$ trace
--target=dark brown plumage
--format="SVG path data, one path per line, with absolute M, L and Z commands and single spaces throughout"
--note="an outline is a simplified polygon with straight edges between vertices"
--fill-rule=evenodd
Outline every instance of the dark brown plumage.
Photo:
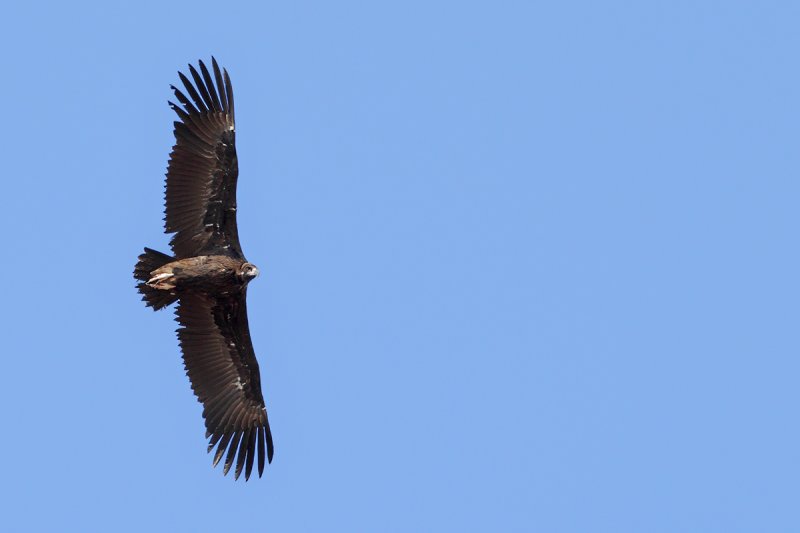
M 261 388 L 259 369 L 251 341 L 247 317 L 246 294 L 248 283 L 258 275 L 257 268 L 246 261 L 239 242 L 236 220 L 236 193 L 238 166 L 235 144 L 234 102 L 231 83 L 227 72 L 212 58 L 213 75 L 200 60 L 198 70 L 189 65 L 191 80 L 179 72 L 186 94 L 172 85 L 178 104 L 169 103 L 180 119 L 174 123 L 175 144 L 170 155 L 166 181 L 165 232 L 174 234 L 169 242 L 175 257 L 146 248 L 135 267 L 134 274 L 145 303 L 156 311 L 177 301 L 176 318 L 181 327 L 177 331 L 186 370 L 197 398 L 203 404 L 209 452 L 215 448 L 214 465 L 224 458 L 224 474 L 235 464 L 235 478 L 243 472 L 248 480 L 257 456 L 259 477 L 263 472 L 265 461 L 271 462 L 274 448 Z

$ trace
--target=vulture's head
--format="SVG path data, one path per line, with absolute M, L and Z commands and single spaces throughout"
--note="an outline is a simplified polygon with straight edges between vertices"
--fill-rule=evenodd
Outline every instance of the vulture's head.
M 241 266 L 238 274 L 241 280 L 245 283 L 247 283 L 259 275 L 259 271 L 257 267 L 251 263 L 245 262 Z

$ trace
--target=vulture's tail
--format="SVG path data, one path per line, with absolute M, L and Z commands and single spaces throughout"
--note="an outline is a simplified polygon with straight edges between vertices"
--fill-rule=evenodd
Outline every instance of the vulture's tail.
M 146 305 L 151 306 L 156 310 L 163 308 L 171 304 L 179 297 L 172 291 L 156 289 L 149 286 L 145 283 L 151 278 L 151 272 L 168 263 L 175 259 L 170 256 L 162 253 L 145 247 L 143 254 L 139 255 L 137 263 L 134 270 L 134 277 L 141 282 L 137 284 L 138 291 L 143 295 L 142 300 L 146 302 Z

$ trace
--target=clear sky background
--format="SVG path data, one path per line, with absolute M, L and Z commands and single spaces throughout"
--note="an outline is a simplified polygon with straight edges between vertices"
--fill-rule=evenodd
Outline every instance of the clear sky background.
M 799 248 L 800 148 L 800 3 L 686 1 L 448 2 L 236 2 L 34 3 L 4 8 L 2 43 L 3 251 L 0 526 L 3 531 L 142 531 L 407 532 L 415 531 L 666 532 L 800 532 Z M 240 164 L 239 227 L 245 253 L 263 272 L 249 290 L 250 322 L 276 444 L 275 458 L 261 479 L 233 482 L 206 455 L 201 411 L 184 376 L 170 311 L 155 314 L 138 300 L 131 271 L 142 246 L 168 249 L 162 225 L 163 175 L 173 138 L 168 97 L 178 69 L 214 54 L 229 71 L 235 87 Z

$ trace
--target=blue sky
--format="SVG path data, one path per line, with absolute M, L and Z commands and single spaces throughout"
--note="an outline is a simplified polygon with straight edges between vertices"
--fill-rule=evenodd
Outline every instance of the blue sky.
M 4 295 L 3 420 L 2 529 L 10 531 L 293 531 L 797 532 L 800 494 L 798 216 L 800 148 L 800 8 L 795 2 L 366 2 L 218 3 L 177 1 L 116 7 L 84 2 L 6 7 L 0 91 L 4 104 Z M 240 166 L 239 227 L 245 253 L 263 272 L 249 290 L 250 322 L 275 439 L 275 459 L 262 478 L 246 483 L 223 477 L 206 454 L 201 412 L 183 372 L 170 311 L 154 314 L 139 301 L 130 272 L 142 246 L 167 249 L 161 221 L 163 175 L 172 141 L 169 86 L 188 62 L 213 55 L 230 71 L 235 89 Z

